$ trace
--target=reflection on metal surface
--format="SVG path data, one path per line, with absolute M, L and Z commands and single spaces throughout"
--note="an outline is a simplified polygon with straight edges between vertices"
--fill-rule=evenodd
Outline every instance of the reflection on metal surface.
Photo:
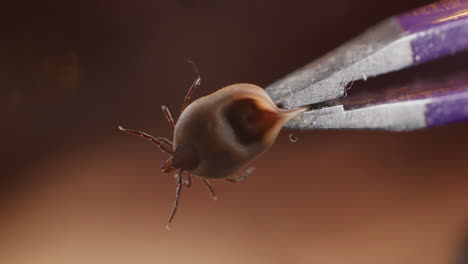
M 451 20 L 461 18 L 467 16 L 468 16 L 468 10 L 464 10 L 460 11 L 460 12 L 447 17 L 436 20 L 435 22 L 442 22 Z

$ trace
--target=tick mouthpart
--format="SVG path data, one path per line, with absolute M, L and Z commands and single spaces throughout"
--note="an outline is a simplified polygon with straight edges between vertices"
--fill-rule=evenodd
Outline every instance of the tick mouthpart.
M 305 107 L 300 107 L 298 108 L 286 110 L 282 109 L 281 108 L 279 113 L 278 113 L 280 117 L 281 125 L 282 126 L 288 121 L 296 117 L 309 110 L 309 106 L 303 106 Z

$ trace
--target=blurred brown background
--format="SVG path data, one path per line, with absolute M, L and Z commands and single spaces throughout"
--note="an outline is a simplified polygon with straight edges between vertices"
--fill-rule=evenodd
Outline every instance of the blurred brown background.
M 220 200 L 212 202 L 200 180 L 183 193 L 182 204 L 169 233 L 164 229 L 174 199 L 175 183 L 174 178 L 159 171 L 159 166 L 167 157 L 146 141 L 125 135 L 116 129 L 119 124 L 149 132 L 154 135 L 170 137 L 170 130 L 159 110 L 164 103 L 176 114 L 195 75 L 187 59 L 195 61 L 202 75 L 202 86 L 194 96 L 202 96 L 231 83 L 248 82 L 264 86 L 330 50 L 387 16 L 427 3 L 420 0 L 377 1 L 371 0 L 297 1 L 228 1 L 224 0 L 120 1 L 92 1 L 31 1 L 3 3 L 0 12 L 0 72 L 1 164 L 0 253 L 1 263 L 356 263 L 454 263 L 460 252 L 468 221 L 468 156 L 468 123 L 408 133 L 341 131 L 309 131 L 300 133 L 298 142 L 292 143 L 288 138 L 289 132 L 283 132 L 271 150 L 254 163 L 257 169 L 247 181 L 237 185 L 222 181 L 213 181 Z

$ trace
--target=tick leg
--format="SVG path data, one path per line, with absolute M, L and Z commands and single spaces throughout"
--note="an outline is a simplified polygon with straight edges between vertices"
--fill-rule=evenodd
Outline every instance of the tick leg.
M 162 164 L 161 167 L 160 167 L 163 172 L 168 173 L 173 171 L 177 169 L 173 167 L 172 168 L 171 162 L 172 164 L 172 157 L 171 157 Z
M 173 143 L 169 140 L 167 138 L 161 137 L 156 137 L 156 139 L 167 144 L 168 145 L 172 147 L 173 145 Z
M 168 225 L 167 223 L 166 229 L 169 230 L 169 225 L 172 221 L 177 211 L 179 204 L 182 187 L 183 186 L 182 181 L 182 174 L 183 170 L 181 168 L 177 174 L 176 173 L 177 184 L 176 193 L 176 197 L 174 203 L 174 205 L 168 220 Z
M 187 178 L 184 182 L 183 180 L 183 183 L 186 188 L 189 188 L 190 187 L 192 182 L 191 175 L 188 171 L 187 174 Z
M 172 148 L 169 149 L 168 147 L 163 144 L 164 140 L 161 140 L 154 137 L 144 132 L 139 131 L 135 130 L 132 130 L 124 128 L 122 126 L 118 126 L 119 130 L 124 131 L 124 132 L 145 138 L 154 143 L 158 146 L 161 150 L 170 154 L 173 154 Z
M 175 128 L 175 123 L 173 118 L 171 114 L 169 109 L 164 105 L 162 105 L 161 108 L 165 116 L 165 117 L 169 123 L 172 129 L 174 130 Z
M 211 197 L 213 200 L 217 200 L 217 196 L 216 195 L 214 189 L 210 183 L 208 179 L 204 178 L 203 177 L 203 182 L 204 182 L 211 195 Z
M 201 77 L 198 71 L 193 62 L 189 60 L 189 64 L 190 62 L 192 64 L 197 75 L 197 77 L 189 89 L 185 97 L 184 102 L 181 109 L 181 113 L 183 112 L 188 105 L 191 97 L 197 87 L 200 86 L 201 82 Z
M 226 178 L 226 180 L 232 182 L 236 183 L 240 182 L 244 180 L 250 175 L 252 174 L 252 173 L 255 169 L 255 167 L 250 167 L 248 168 L 242 172 L 241 176 L 240 176 L 236 178 Z

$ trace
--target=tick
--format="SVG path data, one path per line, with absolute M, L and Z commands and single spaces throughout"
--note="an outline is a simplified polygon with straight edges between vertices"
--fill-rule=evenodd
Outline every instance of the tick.
M 194 92 L 201 83 L 201 78 L 195 66 L 197 77 L 189 89 L 183 103 L 176 123 L 166 105 L 161 107 L 164 115 L 173 131 L 173 141 L 162 137 L 156 137 L 144 132 L 124 128 L 119 125 L 119 129 L 127 133 L 143 137 L 154 143 L 162 151 L 167 153 L 171 156 L 161 165 L 162 172 L 167 173 L 175 172 L 175 178 L 177 183 L 175 203 L 169 216 L 167 229 L 177 211 L 183 187 L 190 188 L 193 174 L 202 179 L 214 200 L 218 199 L 209 179 L 223 179 L 233 182 L 239 182 L 245 179 L 255 169 L 248 166 L 253 160 L 269 149 L 276 139 L 283 125 L 289 120 L 306 111 L 306 107 L 287 110 L 278 108 L 267 94 L 264 89 L 252 84 L 242 83 L 226 86 L 211 94 L 200 98 L 190 103 L 190 99 Z

